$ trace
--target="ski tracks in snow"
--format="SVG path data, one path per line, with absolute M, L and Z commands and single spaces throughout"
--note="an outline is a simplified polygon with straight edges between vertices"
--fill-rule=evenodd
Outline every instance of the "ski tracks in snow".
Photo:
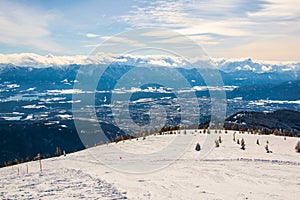
M 121 193 L 111 184 L 99 178 L 95 178 L 81 170 L 69 169 L 63 169 L 47 170 L 47 172 L 38 173 L 40 172 L 24 174 L 11 173 L 10 167 L 8 170 L 3 170 L 1 174 L 2 180 L 0 184 L 0 198 L 3 199 L 127 199 L 126 192 Z M 8 174 L 4 175 L 3 172 Z

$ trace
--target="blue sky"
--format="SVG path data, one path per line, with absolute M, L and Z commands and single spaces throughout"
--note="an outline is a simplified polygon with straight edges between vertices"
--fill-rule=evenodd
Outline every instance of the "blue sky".
M 0 0 L 0 54 L 31 52 L 39 54 L 69 55 L 88 54 L 94 50 L 95 46 L 111 36 L 127 30 L 138 28 L 167 28 L 188 36 L 203 47 L 210 57 L 234 58 L 247 57 L 263 60 L 279 60 L 283 61 L 294 60 L 300 61 L 300 0 L 228 0 L 224 1 L 218 0 L 181 0 L 177 1 L 165 0 L 153 1 L 107 0 L 92 0 L 88 1 L 70 0 L 61 1 L 57 0 L 48 1 L 40 0 L 30 0 L 10 1 Z

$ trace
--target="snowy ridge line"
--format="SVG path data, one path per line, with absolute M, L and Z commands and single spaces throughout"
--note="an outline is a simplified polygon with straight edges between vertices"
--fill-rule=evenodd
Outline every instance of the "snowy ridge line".
M 46 55 L 40 55 L 32 53 L 8 54 L 0 54 L 0 65 L 7 65 L 27 67 L 56 67 L 69 66 L 74 64 L 79 65 L 102 64 L 109 64 L 115 62 L 126 65 L 132 65 L 143 64 L 154 66 L 177 67 L 181 67 L 192 64 L 197 64 L 201 65 L 209 63 L 209 67 L 215 66 L 217 68 L 227 72 L 238 71 L 251 71 L 256 73 L 277 71 L 282 72 L 298 70 L 300 69 L 300 61 L 287 61 L 283 62 L 277 61 L 264 61 L 254 60 L 250 58 L 231 59 L 221 58 L 211 58 L 211 60 L 203 60 L 199 58 L 190 58 L 190 64 L 181 58 L 169 55 L 135 55 L 131 54 L 117 55 L 101 53 L 100 52 L 95 55 L 54 56 L 50 54 Z
M 300 166 L 300 162 L 287 161 L 277 160 L 272 160 L 256 158 L 229 158 L 227 159 L 203 159 L 200 161 L 213 162 L 218 162 L 235 161 L 252 162 L 269 163 L 273 163 L 287 165 L 291 165 Z

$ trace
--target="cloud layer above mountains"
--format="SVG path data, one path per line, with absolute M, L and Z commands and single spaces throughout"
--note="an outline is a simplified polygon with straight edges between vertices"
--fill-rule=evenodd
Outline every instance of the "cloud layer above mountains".
M 81 55 L 71 56 L 54 56 L 50 54 L 45 56 L 31 53 L 24 53 L 20 54 L 0 54 L 0 63 L 2 66 L 10 65 L 26 67 L 57 67 L 68 66 L 72 64 L 82 65 L 97 64 L 107 64 L 116 63 L 137 66 L 135 65 L 174 67 L 184 67 L 201 61 L 196 59 L 189 61 L 185 60 L 182 58 L 170 55 L 140 55 L 140 56 L 129 54 L 120 56 L 109 54 L 99 54 L 92 56 Z M 286 62 L 256 61 L 249 58 L 241 59 L 217 59 L 211 58 L 209 66 L 214 67 L 226 72 L 239 71 L 250 71 L 258 73 L 269 72 L 275 71 L 280 72 L 296 70 L 300 70 L 300 62 Z

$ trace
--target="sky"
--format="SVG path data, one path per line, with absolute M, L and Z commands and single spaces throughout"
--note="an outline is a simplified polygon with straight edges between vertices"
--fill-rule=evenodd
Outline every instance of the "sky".
M 215 58 L 242 58 L 249 57 L 260 60 L 289 61 L 300 61 L 300 0 L 228 0 L 224 1 L 218 0 L 180 0 L 176 1 L 168 0 L 148 1 L 118 0 L 88 0 L 84 1 L 74 0 L 54 0 L 50 1 L 38 0 L 28 0 L 10 1 L 0 0 L 0 54 L 25 53 L 34 53 L 42 55 L 52 54 L 57 55 L 88 55 L 100 44 L 112 36 L 130 30 L 141 28 L 162 28 L 171 30 L 188 37 L 200 45 L 209 56 Z

